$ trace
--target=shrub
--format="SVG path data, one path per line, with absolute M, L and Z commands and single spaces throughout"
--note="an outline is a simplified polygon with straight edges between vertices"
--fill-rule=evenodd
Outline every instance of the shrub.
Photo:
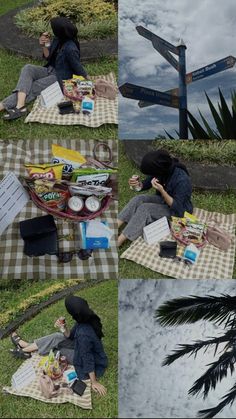
M 75 0 L 72 2 L 69 0 L 44 0 L 39 6 L 21 11 L 16 15 L 16 22 L 17 26 L 26 32 L 31 36 L 39 36 L 40 33 L 46 30 L 50 30 L 49 23 L 52 17 L 61 16 L 67 17 L 77 24 L 80 36 L 90 40 L 93 37 L 97 38 L 107 36 L 109 31 L 112 36 L 117 30 L 117 14 L 113 2 L 108 2 L 104 0 L 95 0 L 92 2 L 89 0 Z M 91 30 L 93 36 L 90 33 Z

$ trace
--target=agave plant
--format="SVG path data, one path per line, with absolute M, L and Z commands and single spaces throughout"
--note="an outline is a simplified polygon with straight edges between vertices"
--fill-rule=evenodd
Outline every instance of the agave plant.
M 205 93 L 210 110 L 215 123 L 215 129 L 211 128 L 210 125 L 199 109 L 200 116 L 203 123 L 202 125 L 189 111 L 188 114 L 188 127 L 192 135 L 193 139 L 197 139 L 201 140 L 208 139 L 216 140 L 231 139 L 236 139 L 236 91 L 232 92 L 231 96 L 232 104 L 230 109 L 220 89 L 219 90 L 220 101 L 218 103 L 218 109 L 214 106 L 212 102 L 206 92 Z M 165 131 L 170 139 L 175 139 L 166 131 Z M 178 139 L 180 134 L 177 131 Z
M 181 344 L 169 355 L 164 359 L 163 366 L 168 366 L 183 356 L 192 356 L 196 357 L 201 350 L 205 351 L 210 347 L 214 348 L 214 356 L 216 357 L 218 352 L 219 346 L 223 344 L 224 349 L 214 362 L 209 365 L 205 373 L 197 379 L 189 391 L 189 394 L 193 396 L 202 393 L 204 400 L 208 395 L 209 391 L 215 389 L 218 382 L 227 377 L 228 374 L 233 374 L 235 368 L 236 358 L 236 296 L 220 295 L 219 297 L 210 295 L 203 297 L 193 296 L 175 299 L 168 301 L 159 307 L 154 316 L 162 326 L 169 326 L 180 325 L 188 323 L 192 324 L 203 320 L 207 320 L 215 324 L 224 328 L 225 332 L 222 336 L 210 338 L 206 340 L 201 340 L 195 341 L 190 344 Z M 225 408 L 225 406 L 233 404 L 236 398 L 236 382 L 226 395 L 224 395 L 217 406 L 205 410 L 201 410 L 198 414 L 199 417 L 206 418 L 212 418 Z

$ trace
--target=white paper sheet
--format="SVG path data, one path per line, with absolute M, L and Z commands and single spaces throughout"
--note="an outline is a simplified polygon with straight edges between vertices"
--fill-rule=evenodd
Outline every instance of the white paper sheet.
M 143 237 L 146 242 L 151 245 L 156 243 L 159 242 L 170 234 L 170 230 L 169 225 L 167 219 L 165 216 L 143 228 Z
M 62 91 L 58 82 L 55 82 L 47 88 L 42 91 L 40 97 L 41 106 L 48 108 L 52 107 L 57 104 L 63 101 L 64 97 Z
M 29 196 L 28 194 L 14 173 L 9 172 L 0 183 L 0 234 L 2 234 L 5 230 L 14 220 L 18 213 L 22 210 L 29 200 Z
M 30 384 L 30 383 L 36 379 L 36 374 L 33 365 L 30 363 L 29 363 L 24 366 L 12 376 L 12 387 L 17 390 L 19 390 L 25 387 Z

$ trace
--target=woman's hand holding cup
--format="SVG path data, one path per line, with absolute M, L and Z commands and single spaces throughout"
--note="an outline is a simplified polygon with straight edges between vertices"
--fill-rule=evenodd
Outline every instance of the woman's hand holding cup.
M 39 44 L 44 47 L 48 48 L 50 45 L 50 34 L 47 32 L 43 32 L 45 33 L 42 33 L 39 39 Z
M 128 183 L 130 187 L 130 189 L 138 191 L 142 189 L 142 182 L 141 184 L 140 179 L 138 175 L 133 175 L 128 181 Z

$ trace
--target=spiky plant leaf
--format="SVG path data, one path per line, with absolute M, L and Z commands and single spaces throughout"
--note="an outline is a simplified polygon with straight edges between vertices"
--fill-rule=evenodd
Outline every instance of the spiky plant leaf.
M 218 360 L 208 365 L 211 367 L 198 379 L 195 382 L 189 392 L 190 395 L 198 395 L 203 389 L 203 396 L 205 400 L 210 390 L 216 388 L 217 383 L 221 381 L 225 376 L 226 378 L 229 368 L 232 376 L 234 369 L 234 365 L 236 361 L 236 350 L 232 348 L 232 350 L 224 353 L 220 356 Z
M 208 419 L 210 419 L 214 417 L 219 413 L 228 405 L 232 405 L 234 402 L 236 398 L 236 383 L 224 397 L 222 397 L 222 402 L 221 402 L 216 406 L 212 408 L 208 409 L 202 410 L 199 412 L 198 417 Z
M 194 135 L 195 138 L 203 140 L 204 139 L 210 139 L 208 134 L 202 127 L 195 117 L 188 111 L 188 116 L 191 122 L 192 126 L 195 132 Z
M 193 140 L 197 140 L 198 138 L 196 132 L 194 128 L 190 123 L 189 121 L 188 123 L 188 127 L 190 131 L 193 138 Z
M 225 99 L 220 89 L 219 88 L 220 102 L 219 110 L 220 108 L 221 117 L 223 121 L 225 129 L 226 137 L 225 139 L 235 139 L 236 137 L 235 121 L 234 121 L 232 116 Z
M 174 140 L 175 140 L 175 138 L 169 134 L 166 130 L 164 130 L 166 134 L 169 138 L 169 139 Z
M 220 116 L 214 106 L 212 102 L 206 92 L 205 93 L 206 97 L 213 117 L 215 122 L 216 126 L 221 138 L 224 139 L 226 138 L 226 133 L 223 121 L 222 121 Z
M 159 307 L 155 314 L 155 318 L 159 321 L 162 326 L 170 326 L 179 325 L 187 323 L 194 323 L 200 320 L 209 320 L 218 325 L 229 320 L 232 314 L 236 313 L 236 297 L 232 297 L 228 295 L 223 295 L 220 297 L 210 296 L 202 297 L 192 296 L 185 298 L 179 298 L 168 301 Z
M 213 130 L 211 128 L 209 124 L 202 114 L 200 110 L 199 109 L 199 113 L 204 124 L 208 133 L 210 139 L 215 140 L 215 139 L 219 140 L 221 139 L 219 135 Z

